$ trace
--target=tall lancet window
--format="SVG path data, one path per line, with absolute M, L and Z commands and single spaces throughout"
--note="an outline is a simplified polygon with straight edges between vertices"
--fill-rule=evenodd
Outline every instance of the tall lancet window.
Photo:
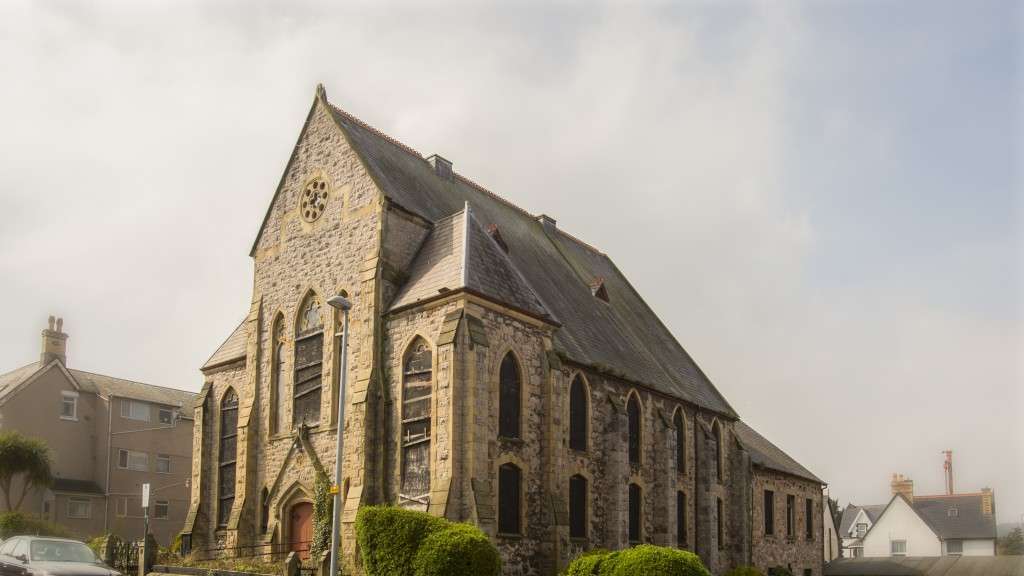
M 235 494 L 236 466 L 237 450 L 238 398 L 233 388 L 228 388 L 221 400 L 220 409 L 220 420 L 218 460 L 219 473 L 218 478 L 218 506 L 217 517 L 219 526 L 226 526 L 231 515 Z
M 323 328 L 321 304 L 318 297 L 312 291 L 304 300 L 300 307 L 295 343 L 295 359 L 293 397 L 293 426 L 304 424 L 308 426 L 317 426 L 320 422 L 323 356 Z
M 286 414 L 285 409 L 287 397 L 287 377 L 285 368 L 284 317 L 279 313 L 274 321 L 272 333 L 271 351 L 272 355 L 271 360 L 272 367 L 270 426 L 271 433 L 276 434 L 285 428 L 284 421 Z
M 641 462 L 641 408 L 640 403 L 636 395 L 630 395 L 627 404 L 628 430 L 628 449 L 629 463 L 634 466 L 639 466 Z
M 401 444 L 402 452 L 400 503 L 417 503 L 423 505 L 427 504 L 430 488 L 430 456 L 432 401 L 432 352 L 427 342 L 421 338 L 416 338 L 407 351 L 403 359 Z
M 521 374 L 518 362 L 513 354 L 509 352 L 505 356 L 500 365 L 499 384 L 499 437 L 521 439 L 520 421 L 521 417 Z
M 686 428 L 682 408 L 678 408 L 675 413 L 673 420 L 673 424 L 675 428 L 675 457 L 676 471 L 683 474 L 686 470 Z

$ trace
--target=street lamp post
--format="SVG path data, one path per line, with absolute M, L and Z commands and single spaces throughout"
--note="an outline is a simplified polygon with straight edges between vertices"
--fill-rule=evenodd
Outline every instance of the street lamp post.
M 333 494 L 333 504 L 330 561 L 330 569 L 329 576 L 338 576 L 339 563 L 340 523 L 342 500 L 341 494 L 344 438 L 344 423 L 346 395 L 347 369 L 347 344 L 349 313 L 352 306 L 351 302 L 343 296 L 339 295 L 326 300 L 328 304 L 343 313 L 343 328 L 340 355 L 340 383 L 336 434 L 337 438 L 334 486 L 332 490 Z

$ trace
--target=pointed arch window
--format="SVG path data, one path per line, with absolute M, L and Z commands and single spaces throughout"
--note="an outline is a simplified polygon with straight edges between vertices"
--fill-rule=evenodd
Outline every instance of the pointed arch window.
M 641 543 L 642 535 L 642 490 L 640 486 L 634 483 L 630 483 L 628 489 L 628 538 L 629 544 L 634 545 Z
M 261 492 L 260 503 L 260 533 L 267 533 L 269 526 L 270 507 L 269 496 L 269 492 L 267 487 L 264 487 Z
M 402 458 L 400 499 L 404 502 L 428 503 L 430 487 L 430 457 L 432 402 L 432 350 L 423 338 L 416 338 L 406 351 L 403 361 L 402 404 Z
M 293 395 L 293 426 L 304 424 L 308 426 L 317 426 L 320 422 L 323 358 L 323 325 L 320 300 L 314 293 L 310 293 L 301 304 L 295 341 L 295 359 Z
M 284 320 L 282 314 L 278 314 L 274 321 L 272 335 L 271 363 L 272 367 L 270 428 L 271 434 L 276 434 L 282 429 L 285 416 L 285 402 L 288 397 L 286 386 L 287 380 L 285 368 Z
M 583 539 L 587 537 L 587 516 L 588 482 L 586 478 L 578 474 L 571 477 L 569 483 L 569 523 L 570 537 Z
M 237 452 L 238 397 L 233 388 L 228 388 L 221 400 L 220 411 L 220 432 L 218 458 L 218 526 L 226 526 L 230 517 L 235 495 L 236 464 Z
M 641 407 L 637 395 L 631 394 L 627 403 L 628 431 L 628 443 L 629 463 L 635 466 L 639 466 L 641 462 Z
M 586 451 L 588 447 L 588 440 L 589 400 L 586 386 L 581 376 L 577 375 L 572 382 L 570 390 L 570 424 L 569 445 L 572 450 Z
M 677 547 L 682 548 L 686 547 L 688 538 L 686 519 L 686 509 L 687 503 L 686 494 L 681 491 L 677 491 L 676 496 L 676 541 Z
M 521 397 L 522 391 L 520 367 L 514 355 L 510 352 L 505 355 L 500 365 L 499 384 L 499 437 L 521 439 Z
M 686 432 L 685 421 L 683 417 L 683 412 L 682 408 L 678 408 L 673 419 L 673 424 L 675 428 L 675 440 L 676 444 L 675 449 L 676 471 L 679 473 L 685 473 L 686 469 Z
M 719 483 L 723 480 L 722 443 L 722 437 L 721 424 L 716 421 L 713 428 L 713 456 L 715 460 L 715 467 L 716 479 Z
M 498 533 L 512 535 L 521 534 L 521 471 L 515 464 L 507 463 L 499 466 L 498 483 L 499 502 L 498 507 Z

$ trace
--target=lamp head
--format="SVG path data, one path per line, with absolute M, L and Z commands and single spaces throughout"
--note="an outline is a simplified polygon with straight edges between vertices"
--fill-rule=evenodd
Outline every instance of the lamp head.
M 327 304 L 335 308 L 340 310 L 347 311 L 351 309 L 352 305 L 350 301 L 346 298 L 340 295 L 331 297 L 327 300 Z

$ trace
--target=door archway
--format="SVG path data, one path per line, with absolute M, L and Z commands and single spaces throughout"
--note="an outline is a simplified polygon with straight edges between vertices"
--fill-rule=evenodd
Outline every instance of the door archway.
M 288 550 L 296 552 L 301 560 L 305 562 L 309 559 L 309 553 L 313 532 L 313 505 L 309 502 L 298 502 L 291 507 L 289 513 Z

